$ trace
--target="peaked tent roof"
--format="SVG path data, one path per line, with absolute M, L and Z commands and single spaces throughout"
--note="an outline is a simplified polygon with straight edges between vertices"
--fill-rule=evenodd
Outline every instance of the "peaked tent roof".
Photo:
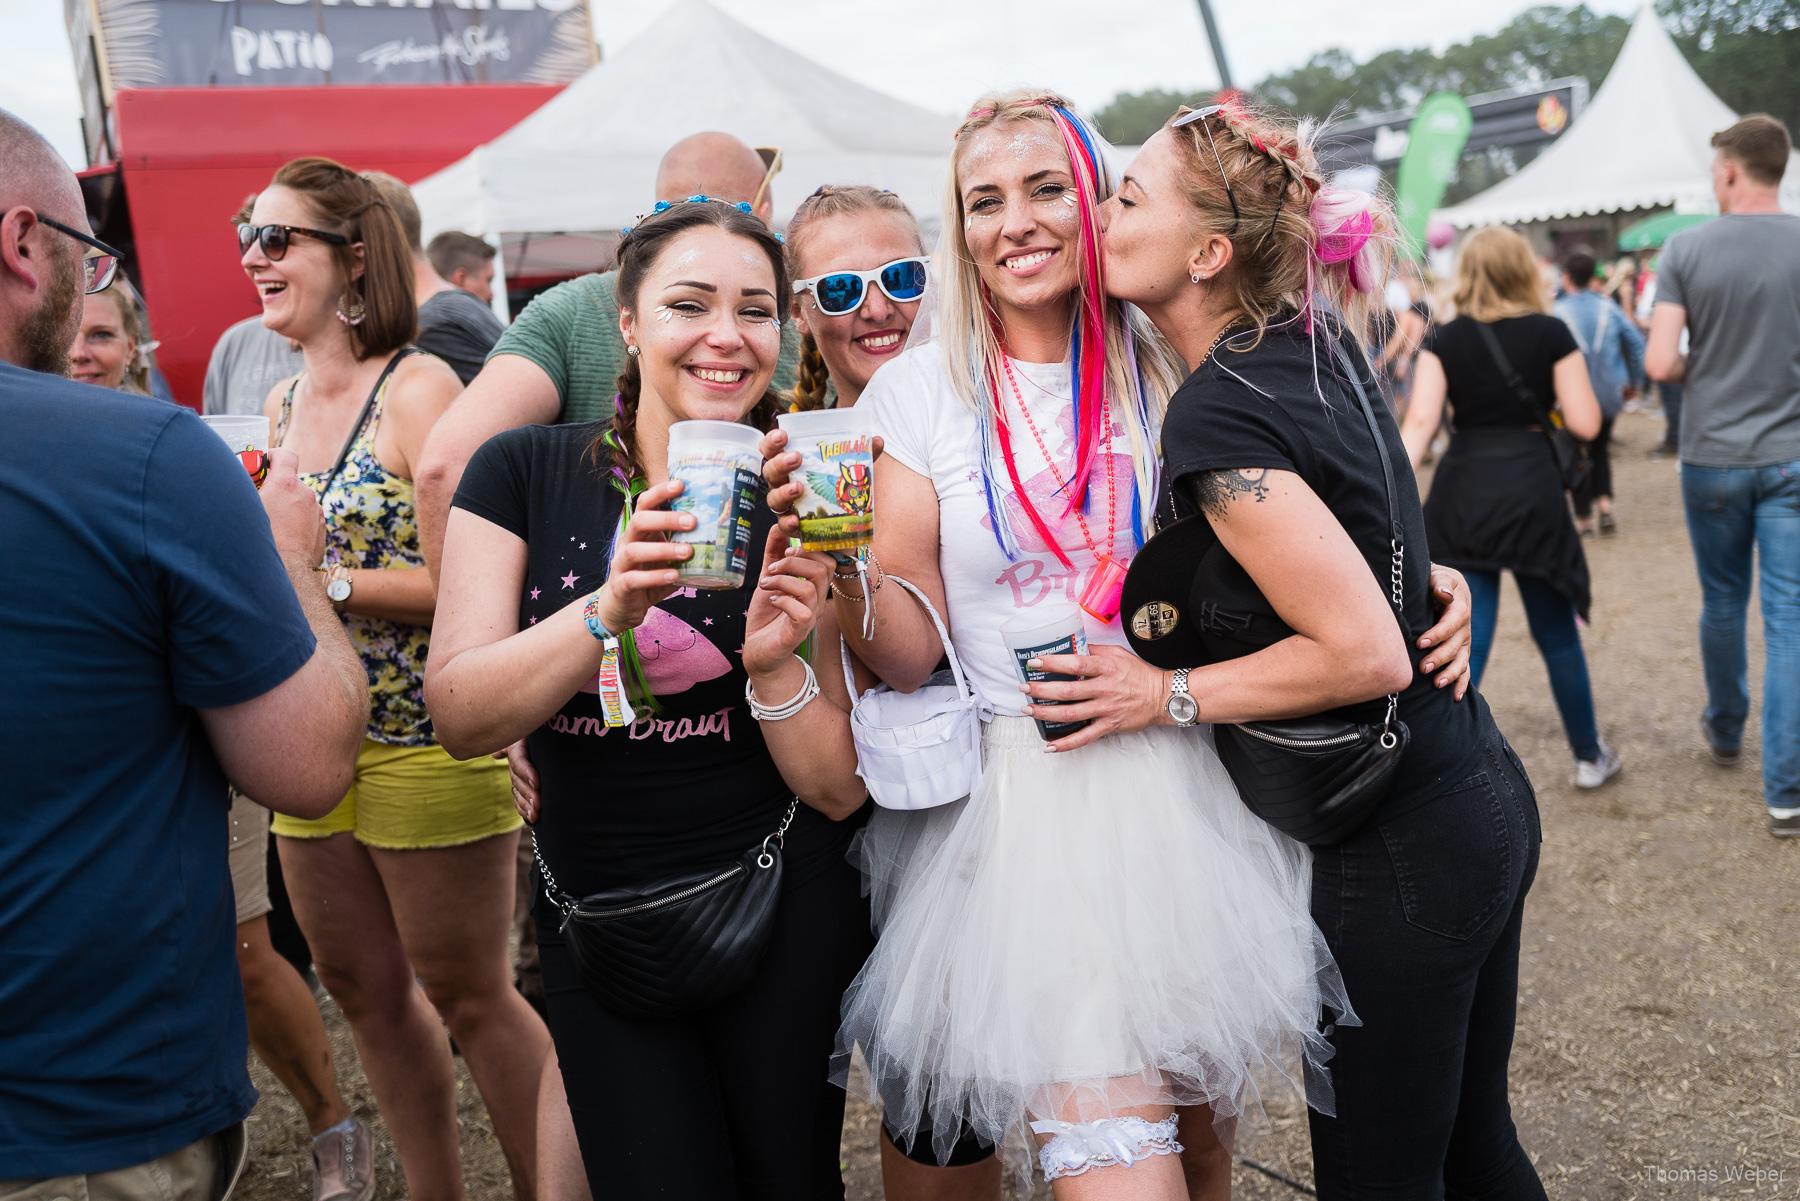
M 781 147 L 785 166 L 772 185 L 780 218 L 821 183 L 865 183 L 894 190 L 924 220 L 936 213 L 956 120 L 869 88 L 753 31 L 702 0 L 680 0 L 656 23 L 506 133 L 413 187 L 428 237 L 448 228 L 482 235 L 616 230 L 650 208 L 659 157 L 677 140 L 702 129 L 729 132 L 753 146 Z
M 1733 123 L 1738 115 L 1713 94 L 1685 59 L 1649 4 L 1641 8 L 1618 56 L 1600 89 L 1570 129 L 1552 146 L 1512 176 L 1459 205 L 1440 210 L 1439 216 L 1462 228 L 1669 206 L 1686 213 L 1716 209 L 1711 187 L 1711 135 Z M 1783 207 L 1800 210 L 1800 155 L 1793 157 L 1781 191 Z

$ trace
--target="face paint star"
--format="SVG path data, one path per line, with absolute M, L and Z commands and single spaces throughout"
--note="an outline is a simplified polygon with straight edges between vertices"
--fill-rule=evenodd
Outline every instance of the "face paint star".
M 561 578 L 562 586 L 564 590 L 573 590 L 578 576 L 572 571 Z
M 538 600 L 541 594 L 541 589 L 534 587 L 529 594 L 531 600 Z

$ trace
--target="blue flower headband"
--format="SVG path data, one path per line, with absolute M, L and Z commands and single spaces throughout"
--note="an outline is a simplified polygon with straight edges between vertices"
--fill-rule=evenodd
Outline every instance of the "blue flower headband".
M 754 210 L 750 202 L 744 201 L 733 202 L 720 198 L 711 197 L 704 194 L 696 194 L 679 201 L 659 200 L 654 204 L 650 214 L 640 214 L 637 219 L 640 223 L 647 216 L 664 213 L 679 204 L 698 203 L 712 203 L 727 204 L 746 214 L 752 214 Z M 620 231 L 621 237 L 628 237 L 636 226 L 623 226 Z M 777 241 L 782 240 L 781 235 L 776 233 Z

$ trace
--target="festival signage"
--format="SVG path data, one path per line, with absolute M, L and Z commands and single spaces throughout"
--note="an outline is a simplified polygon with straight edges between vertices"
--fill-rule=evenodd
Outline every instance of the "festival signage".
M 1496 147 L 1535 150 L 1561 137 L 1580 113 L 1587 99 L 1588 85 L 1584 79 L 1566 78 L 1543 85 L 1467 97 L 1473 123 L 1463 152 L 1470 153 Z M 1404 109 L 1350 120 L 1327 127 L 1321 152 L 1331 170 L 1346 170 L 1370 164 L 1391 172 L 1406 153 L 1417 109 Z
M 1411 258 L 1419 259 L 1424 244 L 1426 223 L 1454 177 L 1472 126 L 1470 106 L 1460 95 L 1448 91 L 1431 94 L 1420 104 L 1409 131 L 1408 144 L 1398 168 L 1396 180 L 1396 214 L 1402 236 L 1402 247 Z
M 595 61 L 588 0 L 68 0 L 93 10 L 92 28 L 108 92 L 126 88 L 491 83 L 566 83 Z

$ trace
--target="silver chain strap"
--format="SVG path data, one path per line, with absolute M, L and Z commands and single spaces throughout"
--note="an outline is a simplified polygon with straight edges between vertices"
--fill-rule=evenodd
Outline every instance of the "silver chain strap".
M 561 889 L 541 853 L 535 830 L 532 829 L 532 850 L 534 861 L 543 880 L 551 903 L 563 914 L 566 923 L 580 903 Z M 777 849 L 783 849 L 785 836 L 797 813 L 799 800 L 796 795 L 791 800 L 777 829 L 762 840 L 756 862 L 759 869 L 768 870 L 776 862 L 768 844 L 773 841 Z

